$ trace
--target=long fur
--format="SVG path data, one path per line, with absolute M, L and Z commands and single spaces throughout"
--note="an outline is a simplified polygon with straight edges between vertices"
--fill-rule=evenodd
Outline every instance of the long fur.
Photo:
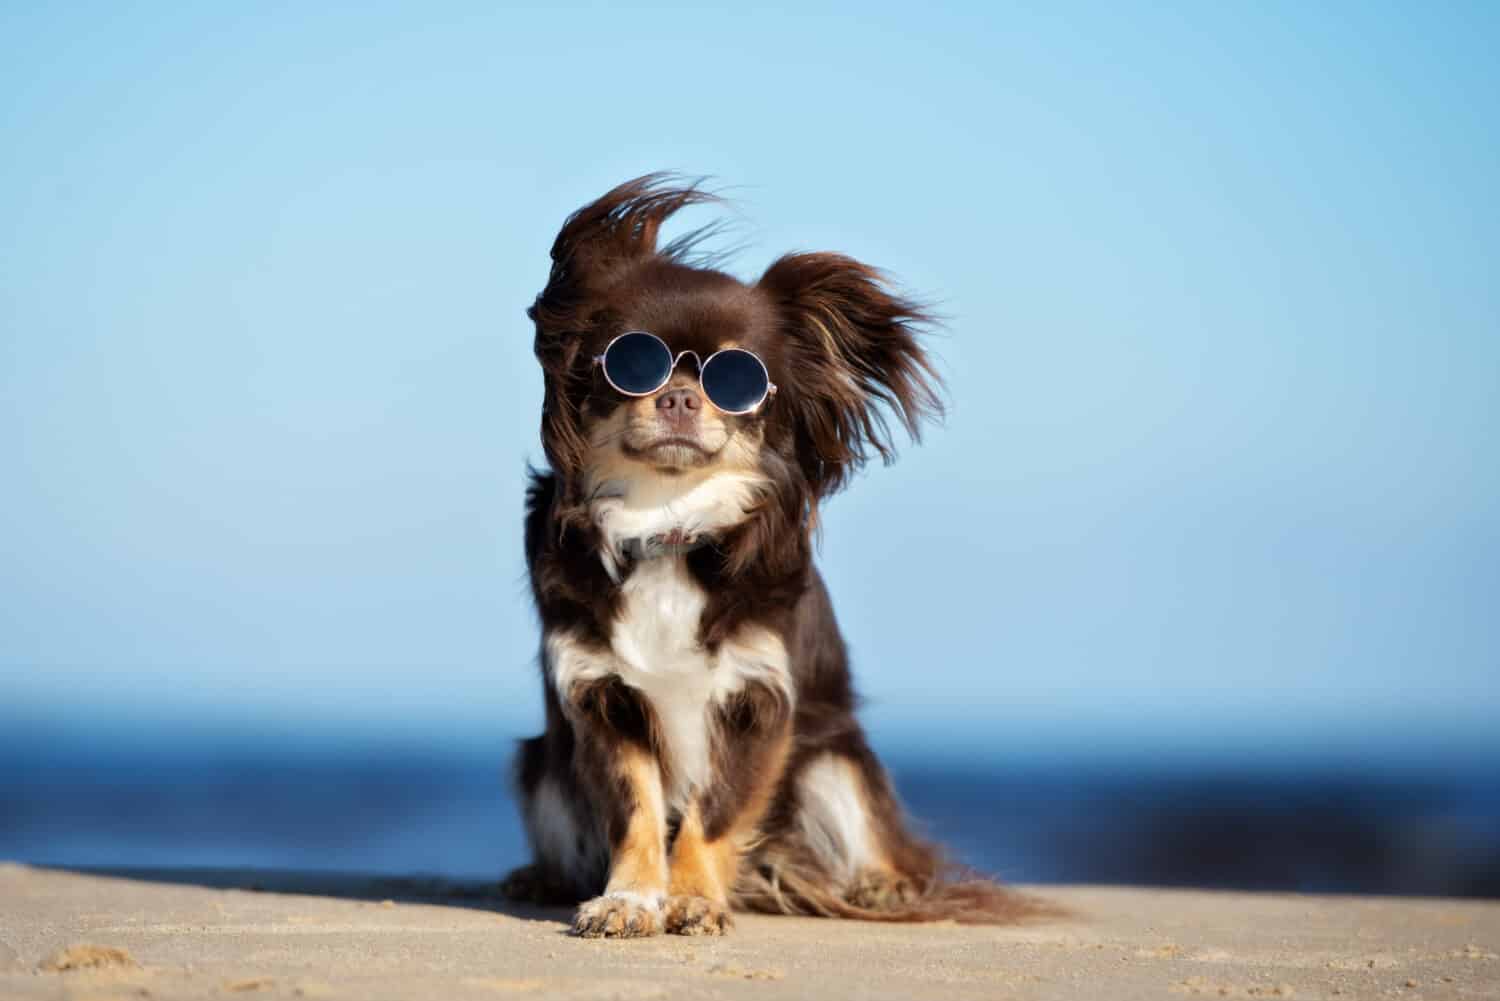
M 534 473 L 527 506 L 526 554 L 543 636 L 545 732 L 521 745 L 516 779 L 535 858 L 506 883 L 512 893 L 537 901 L 583 900 L 574 927 L 582 935 L 717 934 L 728 928 L 730 908 L 889 921 L 1009 922 L 1049 909 L 952 863 L 939 848 L 914 834 L 859 725 L 845 648 L 812 554 L 818 508 L 872 458 L 894 459 L 898 428 L 915 440 L 925 420 L 942 414 L 940 382 L 921 341 L 934 319 L 876 269 L 836 253 L 784 255 L 751 285 L 716 270 L 701 245 L 712 224 L 658 248 L 659 229 L 677 210 L 715 200 L 697 184 L 650 174 L 625 183 L 568 217 L 554 243 L 549 281 L 529 311 L 545 388 L 541 435 L 549 469 Z M 630 329 L 650 329 L 677 351 L 741 347 L 763 358 L 779 391 L 751 415 L 722 415 L 697 396 L 696 373 L 676 372 L 663 391 L 687 392 L 701 407 L 662 411 L 654 399 L 625 399 L 600 378 L 593 361 L 612 337 Z M 687 553 L 632 563 L 628 539 L 659 531 L 707 540 Z M 697 444 L 672 446 L 669 431 Z

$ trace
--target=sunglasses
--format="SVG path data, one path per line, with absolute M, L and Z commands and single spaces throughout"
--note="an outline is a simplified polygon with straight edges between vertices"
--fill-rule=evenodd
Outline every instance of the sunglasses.
M 705 397 L 719 410 L 729 415 L 742 415 L 754 411 L 777 390 L 763 361 L 752 352 L 736 348 L 721 349 L 702 361 L 694 351 L 684 351 L 674 355 L 664 341 L 647 331 L 629 331 L 616 336 L 594 360 L 611 387 L 626 396 L 641 397 L 652 395 L 666 385 L 683 356 L 691 355 L 698 364 L 700 386 Z

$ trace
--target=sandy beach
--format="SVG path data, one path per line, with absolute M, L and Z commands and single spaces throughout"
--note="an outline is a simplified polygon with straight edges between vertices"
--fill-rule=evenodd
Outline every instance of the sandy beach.
M 100 875 L 0 864 L 0 999 L 216 998 L 229 996 L 376 999 L 551 998 L 1035 998 L 1284 997 L 1311 998 L 1500 998 L 1500 902 L 1250 894 L 1105 887 L 1044 887 L 1033 891 L 1074 911 L 1075 917 L 1020 927 L 890 926 L 741 915 L 733 934 L 721 939 L 579 940 L 567 934 L 566 912 L 516 909 L 492 898 L 484 888 L 427 881 L 220 872 Z

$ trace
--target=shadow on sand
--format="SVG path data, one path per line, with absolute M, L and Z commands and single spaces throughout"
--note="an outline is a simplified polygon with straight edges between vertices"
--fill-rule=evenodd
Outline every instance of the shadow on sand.
M 513 901 L 502 895 L 498 881 L 465 881 L 419 876 L 408 877 L 227 868 L 93 867 L 83 866 L 71 867 L 36 865 L 36 869 L 147 882 L 249 892 L 325 897 L 355 901 L 437 905 L 474 909 L 529 920 L 557 921 L 566 925 L 571 923 L 572 911 L 567 907 L 544 907 Z

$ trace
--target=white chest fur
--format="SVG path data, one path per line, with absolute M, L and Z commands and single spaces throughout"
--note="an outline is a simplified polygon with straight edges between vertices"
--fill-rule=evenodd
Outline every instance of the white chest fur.
M 703 785 L 708 781 L 710 736 L 707 709 L 737 689 L 742 681 L 731 671 L 721 670 L 696 638 L 706 596 L 686 571 L 680 558 L 660 558 L 639 563 L 623 584 L 623 608 L 611 634 L 611 645 L 620 662 L 620 678 L 643 694 L 653 708 L 670 761 L 674 779 L 668 798 L 674 802 L 687 794 L 690 787 Z
M 547 635 L 546 650 L 553 681 L 566 707 L 573 684 L 615 675 L 643 695 L 655 715 L 669 779 L 665 791 L 669 805 L 678 808 L 712 780 L 712 710 L 750 683 L 771 684 L 792 698 L 785 647 L 777 634 L 758 626 L 744 627 L 710 653 L 698 640 L 707 595 L 677 555 L 626 563 L 623 559 L 623 542 L 676 529 L 691 535 L 715 533 L 741 522 L 766 483 L 759 473 L 724 471 L 665 477 L 628 465 L 597 474 L 591 513 L 602 539 L 600 558 L 622 591 L 619 611 L 608 627 L 609 649 L 600 649 L 565 633 Z
M 719 472 L 706 476 L 621 476 L 596 482 L 590 514 L 603 539 L 599 556 L 611 578 L 620 582 L 624 542 L 678 530 L 690 538 L 713 534 L 740 523 L 766 483 L 758 474 L 743 472 Z
M 678 558 L 668 557 L 639 562 L 622 584 L 622 607 L 610 630 L 610 650 L 589 649 L 567 634 L 549 635 L 546 646 L 554 683 L 565 700 L 572 684 L 613 675 L 643 694 L 656 718 L 670 777 L 666 790 L 668 804 L 680 808 L 696 789 L 704 789 L 711 780 L 712 709 L 750 683 L 770 683 L 791 696 L 785 648 L 778 636 L 761 627 L 746 627 L 711 653 L 698 642 L 699 624 L 707 596 Z

